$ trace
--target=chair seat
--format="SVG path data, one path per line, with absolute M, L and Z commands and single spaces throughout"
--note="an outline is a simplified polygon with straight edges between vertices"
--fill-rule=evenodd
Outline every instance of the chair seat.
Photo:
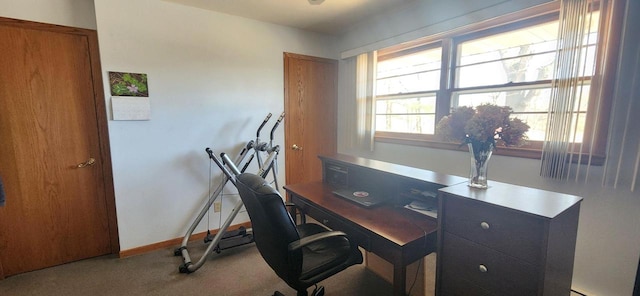
M 329 238 L 303 247 L 303 259 L 302 272 L 300 278 L 301 281 L 306 281 L 316 277 L 323 273 L 327 273 L 327 270 L 335 271 L 344 269 L 353 264 L 349 259 L 351 255 L 351 249 L 350 244 L 347 238 L 338 236 Z M 315 234 L 328 231 L 326 228 L 317 224 L 310 224 L 308 223 L 297 226 L 301 239 L 302 238 Z M 328 267 L 334 266 L 333 269 Z

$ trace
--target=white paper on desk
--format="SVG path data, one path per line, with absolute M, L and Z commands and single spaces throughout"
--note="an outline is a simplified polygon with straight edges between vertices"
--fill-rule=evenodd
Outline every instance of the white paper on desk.
M 437 218 L 437 210 L 433 210 L 419 209 L 412 207 L 409 205 L 405 205 L 404 207 L 408 209 L 434 218 Z
M 113 115 L 113 120 L 150 120 L 150 101 L 148 97 L 122 97 L 112 96 L 111 99 Z

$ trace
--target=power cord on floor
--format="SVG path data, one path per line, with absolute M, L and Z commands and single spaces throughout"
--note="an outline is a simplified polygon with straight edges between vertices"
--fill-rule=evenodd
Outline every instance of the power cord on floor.
M 419 260 L 418 267 L 415 274 L 413 282 L 411 285 L 407 295 L 411 295 L 411 293 L 417 281 L 418 276 L 420 272 L 420 269 L 424 260 L 424 258 L 420 258 Z M 428 235 L 427 231 L 411 220 L 410 221 L 414 226 L 422 231 L 424 235 L 423 234 L 424 240 L 424 248 L 426 249 L 428 246 Z M 402 206 L 396 205 L 397 208 L 405 208 Z
M 412 284 L 407 294 L 407 295 L 411 295 L 412 290 L 414 287 L 417 281 L 418 276 L 420 272 L 420 269 L 424 260 L 422 257 L 419 261 L 417 270 L 416 271 L 414 279 Z

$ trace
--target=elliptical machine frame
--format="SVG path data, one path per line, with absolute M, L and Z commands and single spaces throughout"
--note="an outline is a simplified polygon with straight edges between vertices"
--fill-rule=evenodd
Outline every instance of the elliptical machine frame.
M 239 198 L 224 222 L 219 228 L 215 236 L 211 237 L 209 228 L 203 242 L 210 244 L 197 262 L 193 263 L 187 247 L 193 233 L 202 220 L 209 211 L 214 203 L 221 195 L 226 185 L 230 180 L 235 185 L 232 177 L 243 172 L 247 169 L 255 157 L 258 163 L 258 174 L 264 178 L 272 171 L 276 190 L 278 189 L 277 174 L 277 159 L 280 149 L 278 145 L 273 146 L 274 132 L 284 118 L 284 111 L 277 120 L 271 130 L 269 143 L 260 142 L 260 132 L 273 114 L 269 113 L 258 127 L 256 134 L 256 139 L 248 141 L 233 162 L 226 153 L 221 153 L 220 158 L 216 157 L 211 149 L 207 147 L 205 151 L 208 155 L 210 160 L 215 162 L 223 171 L 223 179 L 213 193 L 210 192 L 207 201 L 183 238 L 181 246 L 174 251 L 174 256 L 182 256 L 183 262 L 179 267 L 179 272 L 188 274 L 194 272 L 204 265 L 208 256 L 214 251 L 219 254 L 222 250 L 254 242 L 253 235 L 247 232 L 243 227 L 234 231 L 227 231 L 233 221 L 244 205 Z M 249 158 L 240 169 L 237 168 L 249 154 Z M 232 174 L 226 171 L 225 165 L 234 170 Z M 262 161 L 261 153 L 266 153 L 267 157 Z

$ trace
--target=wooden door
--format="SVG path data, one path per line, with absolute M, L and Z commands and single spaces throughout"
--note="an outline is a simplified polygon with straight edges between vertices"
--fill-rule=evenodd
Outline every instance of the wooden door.
M 0 208 L 0 260 L 3 272 L 2 277 L 82 259 L 111 253 L 117 243 L 116 239 L 112 185 L 104 111 L 104 105 L 95 31 L 62 27 L 0 18 L 0 153 L 0 168 L 6 191 L 6 206 Z
M 334 154 L 337 150 L 337 120 L 336 115 L 338 62 L 334 60 L 307 56 L 289 53 L 284 53 L 285 93 L 285 145 L 286 179 L 287 184 L 321 180 L 321 163 L 317 156 L 321 154 Z

